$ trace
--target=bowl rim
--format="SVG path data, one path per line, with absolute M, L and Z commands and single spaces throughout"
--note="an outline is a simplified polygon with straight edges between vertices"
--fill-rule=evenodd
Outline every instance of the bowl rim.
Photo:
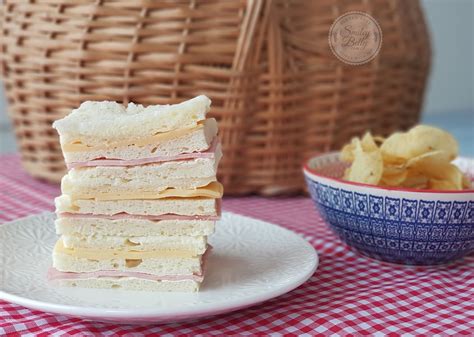
M 365 187 L 379 190 L 405 192 L 419 193 L 428 194 L 432 193 L 443 194 L 474 194 L 474 189 L 460 190 L 437 190 L 419 189 L 409 188 L 391 187 L 374 185 L 368 184 L 349 181 L 343 179 L 331 177 L 326 176 L 316 172 L 314 169 L 309 166 L 310 161 L 314 160 L 315 158 L 328 156 L 333 155 L 340 153 L 340 151 L 334 151 L 321 154 L 314 154 L 307 157 L 303 163 L 303 170 L 306 176 L 308 174 L 335 182 L 343 184 L 361 187 Z M 471 159 L 467 157 L 463 157 L 459 156 L 458 158 L 463 159 Z

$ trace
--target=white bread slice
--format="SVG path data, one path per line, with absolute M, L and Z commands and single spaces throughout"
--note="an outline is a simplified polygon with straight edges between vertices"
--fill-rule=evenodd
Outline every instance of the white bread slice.
M 145 236 L 168 235 L 172 236 L 176 235 L 191 236 L 207 236 L 213 233 L 215 228 L 215 221 L 209 220 L 197 220 L 193 219 L 187 220 L 165 220 L 155 221 L 143 219 L 115 219 L 93 218 L 60 217 L 55 220 L 56 233 L 60 235 L 72 235 L 76 234 L 85 235 L 91 235 L 96 234 L 100 235 L 123 236 Z
M 65 279 L 52 281 L 60 287 L 100 288 L 103 289 L 116 289 L 140 291 L 173 292 L 195 292 L 199 291 L 200 284 L 201 283 L 193 280 L 171 281 L 157 281 L 137 278 L 129 277 L 114 278 L 106 277 L 102 277 L 98 278 L 81 279 L 69 280 Z
M 143 192 L 153 192 L 160 191 L 170 188 L 193 189 L 198 187 L 205 186 L 212 182 L 217 180 L 216 175 L 219 156 L 215 158 L 199 158 L 191 160 L 174 161 L 136 166 L 122 167 L 105 166 L 76 168 L 70 170 L 63 178 L 61 184 L 62 193 L 72 195 L 79 194 L 79 195 L 120 192 L 133 191 L 138 193 Z
M 153 200 L 175 198 L 198 198 L 196 197 L 217 199 L 221 198 L 223 194 L 223 185 L 216 181 L 212 181 L 209 185 L 193 188 L 169 188 L 161 190 L 149 188 L 141 190 L 135 190 L 131 189 L 123 190 L 119 189 L 112 191 L 109 185 L 101 189 L 97 189 L 92 191 L 88 189 L 83 189 L 80 191 L 73 191 L 73 194 L 66 194 L 73 200 L 87 199 L 94 200 L 135 200 L 139 199 L 144 200 Z
M 105 215 L 112 215 L 121 213 L 125 213 L 137 215 L 159 215 L 168 214 L 187 215 L 191 216 L 198 215 L 209 215 L 213 216 L 218 215 L 218 199 L 202 198 L 169 198 L 150 200 L 88 200 L 73 200 L 67 195 L 63 194 L 55 199 L 56 212 L 61 213 L 65 212 L 72 213 L 98 214 Z
M 130 138 L 138 138 L 183 128 L 188 128 L 196 126 L 198 122 L 205 119 L 206 114 L 209 110 L 211 102 L 208 97 L 201 95 L 191 99 L 175 105 L 151 105 L 146 107 L 132 103 L 126 107 L 115 102 L 105 101 L 100 102 L 88 101 L 81 104 L 79 108 L 75 109 L 67 116 L 53 123 L 53 127 L 57 129 L 60 136 L 61 144 L 72 142 L 79 140 L 89 145 L 97 145 L 108 142 Z
M 143 236 L 134 237 L 114 236 L 95 234 L 89 236 L 79 235 L 63 235 L 62 240 L 65 248 L 100 249 L 111 249 L 123 251 L 140 251 L 163 250 L 185 250 L 197 255 L 203 254 L 207 248 L 207 238 L 204 236 Z
M 94 147 L 83 147 L 80 151 L 68 149 L 67 145 L 63 145 L 63 153 L 66 163 L 79 162 L 84 162 L 99 158 L 131 160 L 162 156 L 175 156 L 183 153 L 202 152 L 208 149 L 216 136 L 218 129 L 216 119 L 207 119 L 196 127 L 191 129 L 181 129 L 176 132 L 163 133 L 156 136 L 142 138 L 138 140 L 130 139 L 123 139 L 119 142 L 112 143 L 100 144 Z
M 141 259 L 112 258 L 102 259 L 99 257 L 92 259 L 74 256 L 55 250 L 53 252 L 53 267 L 62 272 L 94 272 L 104 270 L 131 272 L 139 272 L 157 275 L 180 275 L 201 274 L 202 270 L 201 261 L 201 256 L 187 257 L 160 257 Z

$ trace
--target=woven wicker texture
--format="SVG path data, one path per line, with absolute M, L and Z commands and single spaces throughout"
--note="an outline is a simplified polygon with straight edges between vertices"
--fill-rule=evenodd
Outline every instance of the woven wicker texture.
M 418 119 L 429 67 L 430 47 L 423 16 L 418 2 L 411 0 L 384 0 L 338 1 L 334 0 L 176 1 L 90 1 L 86 0 L 70 1 L 53 0 L 23 1 L 6 0 L 1 7 L 0 45 L 1 51 L 0 67 L 24 167 L 34 176 L 58 182 L 65 171 L 56 133 L 50 124 L 86 100 L 114 100 L 126 103 L 159 104 L 178 102 L 203 93 L 213 100 L 211 115 L 218 117 L 225 156 L 220 166 L 221 178 L 228 194 L 260 193 L 269 195 L 302 191 L 304 185 L 301 172 L 302 159 L 311 153 L 336 149 L 354 135 L 369 129 L 381 135 L 413 125 Z M 343 13 L 354 10 L 367 12 L 377 20 L 383 30 L 383 45 L 379 55 L 372 62 L 359 66 L 345 65 L 333 55 L 328 45 L 328 31 L 333 21 Z

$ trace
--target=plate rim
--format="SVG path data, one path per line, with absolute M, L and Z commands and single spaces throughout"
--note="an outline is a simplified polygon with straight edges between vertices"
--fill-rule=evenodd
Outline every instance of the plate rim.
M 77 306 L 40 301 L 9 293 L 0 288 L 0 299 L 31 309 L 54 314 L 88 318 L 107 319 L 116 319 L 120 318 L 145 320 L 148 319 L 170 319 L 178 317 L 184 317 L 181 319 L 190 319 L 221 314 L 238 310 L 262 303 L 269 300 L 283 295 L 299 287 L 312 277 L 319 265 L 319 255 L 315 248 L 303 237 L 298 233 L 276 224 L 264 220 L 243 215 L 233 212 L 225 211 L 222 213 L 230 213 L 246 219 L 257 220 L 271 226 L 275 226 L 298 237 L 307 247 L 311 248 L 310 251 L 313 256 L 313 263 L 310 269 L 298 281 L 281 288 L 266 292 L 256 297 L 233 300 L 229 302 L 215 303 L 206 303 L 195 307 L 167 309 L 156 308 L 138 309 L 129 309 L 99 308 L 91 306 Z M 46 214 L 50 215 L 55 213 L 46 211 L 13 220 L 0 225 L 0 230 L 6 226 L 14 225 L 18 221 L 27 220 L 28 218 L 40 216 Z M 130 322 L 122 322 L 126 324 Z

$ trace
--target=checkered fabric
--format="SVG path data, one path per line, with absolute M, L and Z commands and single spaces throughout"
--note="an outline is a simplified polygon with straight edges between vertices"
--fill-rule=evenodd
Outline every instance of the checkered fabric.
M 139 326 L 98 323 L 33 311 L 20 306 L 0 301 L 0 335 L 79 336 L 99 335 L 116 336 L 135 336 L 159 334 L 222 335 L 266 335 L 270 334 L 305 335 L 358 335 L 362 334 L 399 336 L 426 335 L 474 335 L 474 255 L 454 264 L 435 267 L 415 267 L 387 264 L 357 255 L 344 246 L 328 229 L 316 212 L 310 198 L 275 198 L 247 197 L 243 198 L 225 198 L 224 209 L 281 225 L 300 234 L 316 248 L 320 255 L 320 266 L 311 279 L 294 291 L 259 305 L 236 312 L 198 320 L 172 324 Z M 17 155 L 0 156 L 0 222 L 8 221 L 46 210 L 53 210 L 53 197 L 59 194 L 58 186 L 36 181 L 21 170 Z

